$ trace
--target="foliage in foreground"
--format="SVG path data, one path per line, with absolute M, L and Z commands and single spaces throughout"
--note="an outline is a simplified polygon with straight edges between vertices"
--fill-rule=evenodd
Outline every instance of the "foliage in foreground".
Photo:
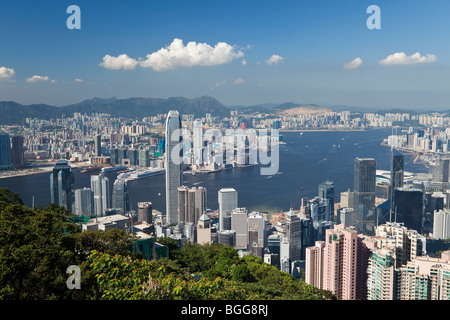
M 217 300 L 262 299 L 335 299 L 330 292 L 317 289 L 278 270 L 253 256 L 239 257 L 235 249 L 230 246 L 215 244 L 202 245 L 185 243 L 180 249 L 177 243 L 169 238 L 157 239 L 170 248 L 170 259 L 164 259 L 147 261 L 129 251 L 135 238 L 122 230 L 113 229 L 104 231 L 88 232 L 81 232 L 80 226 L 69 221 L 70 213 L 62 207 L 53 204 L 44 209 L 38 208 L 33 210 L 23 205 L 18 195 L 6 189 L 0 189 L 0 299 L 19 300 L 105 299 L 109 300 L 162 299 L 204 300 L 209 299 Z M 81 270 L 81 290 L 69 290 L 66 285 L 67 277 L 66 270 L 69 265 L 78 265 Z

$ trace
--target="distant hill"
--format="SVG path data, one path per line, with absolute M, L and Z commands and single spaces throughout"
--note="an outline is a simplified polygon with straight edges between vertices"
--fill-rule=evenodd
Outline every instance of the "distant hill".
M 63 115 L 67 117 L 71 116 L 76 112 L 89 114 L 94 113 L 107 113 L 114 117 L 119 117 L 140 118 L 168 112 L 170 110 L 174 109 L 179 111 L 183 114 L 193 114 L 197 117 L 205 116 L 206 113 L 210 113 L 215 116 L 225 116 L 229 115 L 229 109 L 212 97 L 206 96 L 196 98 L 172 97 L 167 99 L 153 98 L 136 98 L 118 99 L 114 97 L 107 99 L 95 98 L 70 105 L 59 107 L 41 104 L 31 105 L 24 105 L 11 101 L 0 101 L 0 124 L 22 124 L 26 117 L 46 119 L 61 117 Z

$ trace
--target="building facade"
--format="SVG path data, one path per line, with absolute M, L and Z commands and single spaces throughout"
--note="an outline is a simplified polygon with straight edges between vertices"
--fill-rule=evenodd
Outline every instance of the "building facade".
M 179 152 L 173 150 L 181 143 L 183 138 L 181 132 L 182 125 L 181 124 L 181 117 L 178 111 L 170 110 L 167 116 L 165 127 L 165 165 L 166 171 L 165 175 L 166 181 L 166 221 L 168 225 L 177 224 L 179 220 L 178 213 L 178 189 L 183 183 L 183 148 L 180 148 Z

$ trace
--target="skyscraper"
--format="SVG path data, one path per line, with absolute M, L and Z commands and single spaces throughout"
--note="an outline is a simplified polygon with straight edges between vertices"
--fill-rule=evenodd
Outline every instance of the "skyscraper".
M 93 206 L 93 200 L 92 193 L 91 189 L 87 188 L 82 188 L 84 189 L 76 189 L 75 192 L 75 214 L 79 216 L 85 215 L 84 216 L 90 217 L 94 215 Z
M 376 161 L 372 158 L 356 158 L 354 162 L 354 204 L 353 225 L 355 226 L 358 233 L 362 233 L 366 235 L 373 235 L 376 222 L 375 200 L 376 184 Z
M 286 218 L 286 232 L 285 232 L 287 240 L 289 244 L 289 254 L 290 262 L 296 261 L 301 259 L 302 255 L 302 245 L 301 228 L 302 224 L 300 219 L 291 208 L 289 212 L 287 213 Z
M 178 223 L 180 224 L 191 223 L 195 224 L 204 213 L 206 213 L 206 188 L 202 187 L 197 187 L 189 188 L 186 186 L 182 186 L 177 188 L 178 196 Z
M 219 230 L 223 231 L 224 230 L 230 230 L 231 226 L 230 221 L 230 217 L 231 213 L 234 209 L 238 207 L 238 195 L 237 191 L 233 188 L 223 188 L 218 191 L 219 215 Z
M 392 213 L 392 217 L 393 221 L 397 222 L 404 223 L 405 227 L 415 230 L 420 233 L 422 233 L 423 225 L 423 208 L 424 210 L 423 192 L 421 189 L 403 188 L 396 188 L 394 193 L 395 197 L 395 203 L 394 212 Z
M 231 213 L 231 230 L 235 230 L 236 234 L 236 241 L 235 248 L 238 250 L 248 250 L 248 212 L 246 208 L 235 208 Z
M 24 163 L 24 137 L 19 135 L 16 135 L 11 138 L 11 156 L 12 164 L 14 167 L 18 167 L 23 165 Z
M 74 176 L 69 165 L 67 161 L 63 160 L 58 160 L 50 176 L 50 184 L 51 202 L 56 203 L 63 206 L 71 212 L 74 201 Z
M 101 156 L 101 135 L 99 134 L 95 136 L 94 146 L 95 148 L 95 156 Z
M 202 244 L 206 244 L 211 242 L 211 221 L 207 215 L 203 214 L 200 218 L 197 223 L 197 243 Z
M 141 221 L 146 222 L 150 224 L 152 223 L 152 202 L 138 202 L 138 221 Z
M 97 175 L 91 175 L 91 190 L 93 194 L 93 198 L 94 214 L 97 216 L 103 216 L 106 210 L 110 208 L 111 206 L 109 179 L 102 174 Z
M 390 188 L 390 195 L 389 195 L 391 202 L 390 201 L 391 207 L 391 217 L 393 213 L 395 208 L 395 188 L 403 187 L 404 179 L 404 156 L 394 149 L 391 160 Z
M 318 188 L 318 196 L 323 199 L 327 199 L 329 203 L 331 216 L 332 215 L 334 215 L 334 205 L 335 201 L 334 182 L 330 181 L 326 181 L 322 183 L 321 183 Z
M 255 243 L 259 244 L 262 248 L 266 248 L 266 221 L 262 213 L 257 212 L 253 212 L 248 215 L 248 220 L 247 218 L 248 223 L 249 239 L 249 249 L 253 247 Z
M 175 224 L 179 222 L 178 211 L 178 193 L 177 188 L 183 184 L 183 165 L 182 161 L 183 157 L 183 149 L 181 148 L 178 154 L 173 154 L 173 151 L 176 146 L 182 142 L 181 125 L 181 118 L 178 111 L 170 110 L 167 116 L 165 131 L 165 162 L 166 174 L 165 172 L 166 180 L 166 220 L 167 224 Z
M 10 136 L 8 133 L 4 132 L 0 132 L 0 170 L 9 170 L 12 168 L 11 159 L 11 147 Z
M 127 182 L 124 180 L 119 178 L 115 180 L 113 188 L 112 200 L 112 204 L 111 207 L 115 209 L 120 209 L 124 215 L 125 214 L 130 210 L 130 205 Z
M 193 127 L 193 153 L 194 159 L 193 164 L 201 165 L 203 161 L 202 160 L 203 135 L 202 120 L 197 118 L 194 122 Z

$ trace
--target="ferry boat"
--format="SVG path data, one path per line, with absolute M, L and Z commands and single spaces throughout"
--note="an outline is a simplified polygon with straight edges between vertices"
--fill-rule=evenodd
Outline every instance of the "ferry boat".
M 165 172 L 165 169 L 148 169 L 146 170 L 136 170 L 135 172 L 129 173 L 129 175 L 125 178 L 128 180 L 137 180 L 145 178 L 151 176 L 162 174 Z
M 118 171 L 127 169 L 127 166 L 123 165 L 116 165 L 118 166 L 106 167 L 102 168 L 101 171 L 103 173 Z

